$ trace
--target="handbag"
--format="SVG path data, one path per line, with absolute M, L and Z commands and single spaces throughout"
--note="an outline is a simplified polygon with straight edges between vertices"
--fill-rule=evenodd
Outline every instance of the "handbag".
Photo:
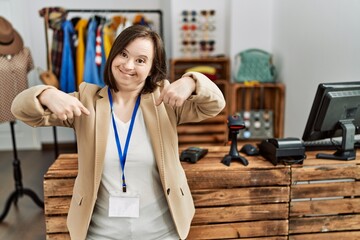
M 59 88 L 59 82 L 55 74 L 50 70 L 47 70 L 40 73 L 40 78 L 41 80 L 44 84 L 53 86 L 57 88 Z
M 272 58 L 271 54 L 263 50 L 259 49 L 248 49 L 237 54 L 235 58 L 239 62 L 238 66 L 235 71 L 235 77 L 236 82 L 246 82 L 250 81 L 267 82 L 275 82 L 275 75 L 276 71 L 275 67 L 272 63 Z

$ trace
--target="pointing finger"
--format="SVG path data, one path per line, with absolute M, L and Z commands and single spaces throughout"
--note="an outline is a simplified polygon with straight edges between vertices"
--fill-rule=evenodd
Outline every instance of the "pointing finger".
M 83 113 L 88 116 L 89 114 L 90 116 L 90 112 L 86 107 L 82 106 L 80 109 L 82 113 Z
M 157 106 L 158 106 L 162 103 L 164 99 L 164 95 L 166 94 L 168 86 L 170 85 L 169 81 L 166 80 L 165 79 L 163 88 L 158 99 L 156 99 L 155 104 Z

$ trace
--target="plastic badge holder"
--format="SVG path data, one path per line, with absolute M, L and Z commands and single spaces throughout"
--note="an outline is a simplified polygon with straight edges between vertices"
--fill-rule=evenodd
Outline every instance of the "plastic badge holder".
M 305 149 L 300 139 L 296 138 L 285 138 L 281 139 L 271 138 L 262 141 L 259 145 L 259 150 L 261 155 L 265 158 L 271 162 L 276 166 L 278 163 L 289 164 L 299 163 L 302 164 L 304 159 L 306 158 Z

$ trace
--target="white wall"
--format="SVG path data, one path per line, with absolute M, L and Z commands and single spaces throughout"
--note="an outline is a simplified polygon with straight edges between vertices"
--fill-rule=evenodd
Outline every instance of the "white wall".
M 272 45 L 277 66 L 280 73 L 280 81 L 286 83 L 285 136 L 302 137 L 303 132 L 317 87 L 320 82 L 327 82 L 360 80 L 360 0 L 304 0 L 300 1 L 292 0 L 275 0 L 273 6 L 273 36 Z
M 273 23 L 272 14 L 272 9 L 273 0 L 231 0 L 229 8 L 230 29 L 229 34 L 229 49 L 227 53 L 232 61 L 232 69 L 234 69 L 235 57 L 236 54 L 246 49 L 253 48 L 257 48 L 272 52 L 272 21 Z

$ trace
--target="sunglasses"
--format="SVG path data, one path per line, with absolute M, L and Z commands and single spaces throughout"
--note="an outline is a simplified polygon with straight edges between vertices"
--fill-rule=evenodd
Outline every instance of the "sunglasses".
M 182 43 L 184 46 L 189 45 L 196 45 L 197 43 L 198 42 L 194 40 L 188 41 L 189 40 L 185 40 L 183 41 L 182 42 Z
M 215 10 L 201 10 L 200 13 L 201 15 L 206 17 L 207 16 L 214 16 L 215 14 Z
M 182 24 L 184 25 L 180 28 L 184 31 L 188 31 L 189 30 L 193 31 L 197 30 L 197 26 L 194 24 Z
M 206 40 L 202 40 L 198 43 L 200 43 L 200 49 L 203 51 L 214 51 L 215 40 L 214 42 L 214 40 L 204 41 Z
M 197 15 L 197 12 L 195 10 L 187 11 L 189 10 L 184 10 L 183 9 L 182 14 L 184 17 L 190 16 L 194 16 L 193 17 Z
M 200 30 L 203 31 L 215 31 L 216 27 L 214 26 L 216 25 L 210 24 L 207 22 L 208 23 L 201 24 L 199 27 Z

